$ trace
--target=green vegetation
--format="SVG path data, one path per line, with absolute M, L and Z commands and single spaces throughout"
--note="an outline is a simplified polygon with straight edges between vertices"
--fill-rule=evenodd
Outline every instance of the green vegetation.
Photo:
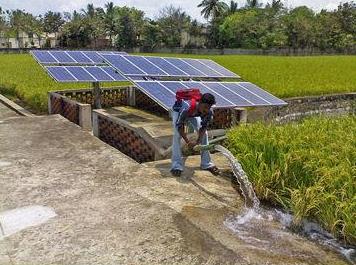
M 335 235 L 352 244 L 356 244 L 356 141 L 356 116 L 345 116 L 338 118 L 316 117 L 307 119 L 301 123 L 294 123 L 286 125 L 271 125 L 255 124 L 236 128 L 231 130 L 228 135 L 228 147 L 241 162 L 244 169 L 253 183 L 258 197 L 291 210 L 295 216 L 296 225 L 303 218 L 308 218 L 316 220 Z
M 161 9 L 155 19 L 148 18 L 143 11 L 134 7 L 117 6 L 111 1 L 100 7 L 89 4 L 82 9 L 63 14 L 51 11 L 39 16 L 35 16 L 23 10 L 0 10 L 0 33 L 7 37 L 16 36 L 23 32 L 34 34 L 34 39 L 46 33 L 62 33 L 58 35 L 61 47 L 79 48 L 84 47 L 103 47 L 101 43 L 108 37 L 109 41 L 103 45 L 123 49 L 142 47 L 147 51 L 161 47 L 207 48 L 236 48 L 259 49 L 282 48 L 306 49 L 316 48 L 322 50 L 346 51 L 355 50 L 355 37 L 356 3 L 353 1 L 342 3 L 334 10 L 316 12 L 306 6 L 301 6 L 290 8 L 281 0 L 272 0 L 265 4 L 258 0 L 248 0 L 244 3 L 231 0 L 228 6 L 224 0 L 202 0 L 198 6 L 201 10 L 201 14 L 209 21 L 207 25 L 199 22 L 188 15 L 184 9 L 170 5 Z M 30 48 L 36 44 L 32 38 L 23 45 Z M 187 33 L 191 38 L 186 42 L 182 42 L 182 33 Z
M 194 56 L 192 57 L 208 58 L 212 59 L 242 76 L 246 80 L 255 83 L 263 88 L 280 97 L 287 97 L 311 95 L 318 95 L 332 93 L 356 91 L 356 76 L 354 72 L 356 68 L 356 56 L 333 56 L 311 57 L 283 57 L 261 56 Z M 47 107 L 47 92 L 53 90 L 57 90 L 81 88 L 88 88 L 91 84 L 61 84 L 53 81 L 29 54 L 9 55 L 0 55 L 0 56 L 0 93 L 20 98 L 28 107 L 37 112 L 45 112 Z M 103 84 L 106 86 L 113 86 L 113 84 Z M 169 56 L 184 56 L 170 54 Z

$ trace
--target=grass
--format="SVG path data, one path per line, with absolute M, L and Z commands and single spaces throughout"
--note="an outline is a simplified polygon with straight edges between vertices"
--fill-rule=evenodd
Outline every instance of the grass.
M 233 55 L 217 56 L 185 55 L 167 54 L 165 56 L 208 58 L 212 59 L 240 75 L 245 80 L 255 83 L 265 89 L 282 98 L 287 97 L 315 95 L 356 91 L 356 56 L 330 56 L 308 57 L 246 56 Z M 51 90 L 57 90 L 81 88 L 85 88 L 90 86 L 90 84 L 63 84 L 57 83 L 51 79 L 29 54 L 20 54 L 14 55 L 4 54 L 0 54 L 0 92 L 9 96 L 20 98 L 26 105 L 36 112 L 45 112 L 47 107 L 47 92 Z M 164 54 L 155 54 L 156 57 Z
M 356 244 L 356 133 L 356 116 L 346 116 L 338 118 L 316 117 L 307 119 L 300 123 L 295 123 L 284 125 L 273 125 L 253 124 L 232 129 L 228 134 L 228 147 L 241 162 L 255 188 L 257 196 L 261 199 L 280 205 L 294 213 L 296 225 L 305 217 L 316 221 L 333 234 L 351 244 Z

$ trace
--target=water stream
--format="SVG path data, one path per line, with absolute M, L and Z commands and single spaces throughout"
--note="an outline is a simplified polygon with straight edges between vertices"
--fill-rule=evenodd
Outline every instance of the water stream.
M 231 216 L 226 219 L 224 223 L 226 227 L 233 231 L 240 239 L 260 249 L 272 249 L 271 240 L 278 241 L 278 238 L 287 238 L 293 227 L 293 216 L 276 209 L 265 209 L 260 206 L 260 202 L 255 193 L 253 187 L 239 162 L 229 150 L 220 145 L 214 145 L 214 149 L 227 158 L 229 162 L 234 175 L 238 181 L 241 192 L 245 200 L 245 207 L 240 215 L 235 216 Z M 329 233 L 323 229 L 317 224 L 304 219 L 300 227 L 299 233 L 313 241 L 325 246 L 332 250 L 342 254 L 350 264 L 356 265 L 356 249 L 352 246 L 347 246 L 343 245 Z M 280 225 L 276 227 L 275 223 Z

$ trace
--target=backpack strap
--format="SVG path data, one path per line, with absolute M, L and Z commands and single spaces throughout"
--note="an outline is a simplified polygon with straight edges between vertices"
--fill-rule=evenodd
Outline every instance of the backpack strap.
M 196 109 L 196 107 L 197 103 L 195 98 L 192 98 L 191 101 L 190 107 L 188 111 L 188 113 L 190 116 L 193 115 Z

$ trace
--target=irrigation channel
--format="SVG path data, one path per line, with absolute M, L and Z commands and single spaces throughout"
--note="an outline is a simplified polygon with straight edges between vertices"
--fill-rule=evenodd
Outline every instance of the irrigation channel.
M 238 181 L 241 192 L 245 200 L 245 207 L 241 214 L 237 216 L 230 216 L 225 220 L 224 225 L 230 229 L 242 240 L 260 249 L 271 249 L 269 238 L 277 239 L 283 237 L 288 236 L 288 233 L 296 231 L 309 239 L 325 246 L 334 251 L 341 253 L 347 259 L 350 264 L 356 265 L 356 249 L 350 246 L 345 246 L 338 242 L 332 235 L 321 228 L 318 224 L 307 220 L 303 220 L 297 231 L 293 223 L 293 216 L 278 209 L 269 209 L 261 207 L 260 202 L 255 193 L 252 185 L 238 160 L 234 157 L 232 153 L 224 147 L 220 145 L 211 144 L 208 149 L 217 151 L 227 158 L 229 162 L 234 175 Z M 278 222 L 286 231 L 284 232 L 274 226 L 274 222 Z

